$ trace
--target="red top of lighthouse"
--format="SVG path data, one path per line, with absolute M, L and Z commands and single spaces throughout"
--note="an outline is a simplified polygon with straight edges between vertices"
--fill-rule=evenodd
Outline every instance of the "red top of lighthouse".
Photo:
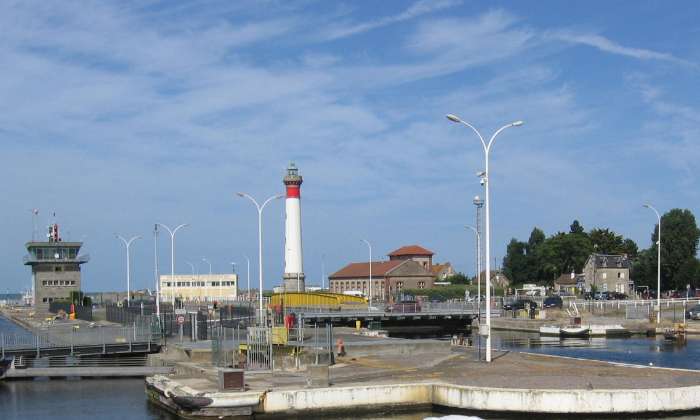
M 294 163 L 291 161 L 287 169 L 287 175 L 283 178 L 283 182 L 286 186 L 286 198 L 300 198 L 300 187 L 303 182 L 303 178 L 298 174 L 298 169 Z

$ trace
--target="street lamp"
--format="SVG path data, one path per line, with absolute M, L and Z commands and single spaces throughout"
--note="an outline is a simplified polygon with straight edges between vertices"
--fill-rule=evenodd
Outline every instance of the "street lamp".
M 474 227 L 469 225 L 465 225 L 465 228 L 472 230 L 475 233 L 477 241 L 477 267 L 476 265 L 477 273 L 476 277 L 477 279 L 477 316 L 480 321 L 480 304 L 481 300 L 480 293 L 481 288 L 480 287 L 480 277 L 481 269 L 480 265 L 481 261 L 481 240 L 479 231 Z
M 232 268 L 232 273 L 233 273 L 235 277 L 236 291 L 236 299 L 238 296 L 238 276 L 236 272 L 236 268 L 237 264 L 236 262 L 231 262 Z
M 250 261 L 249 257 L 245 256 L 243 257 L 246 259 L 247 267 L 247 300 L 250 301 Z
M 204 257 L 202 257 L 202 261 L 208 264 L 209 266 L 209 277 L 208 279 L 211 283 L 212 281 L 212 267 L 211 262 Z M 207 298 L 209 297 L 208 293 L 208 289 L 207 282 L 205 282 L 205 294 Z
M 368 304 L 369 302 L 368 310 L 371 311 L 372 305 L 372 248 L 370 242 L 365 239 L 361 239 L 361 241 L 365 243 L 368 247 L 369 251 L 369 299 Z
M 259 304 L 260 320 L 262 321 L 264 316 L 263 309 L 263 273 L 262 250 L 262 212 L 264 208 L 271 200 L 284 198 L 282 195 L 275 195 L 268 198 L 260 206 L 258 203 L 253 197 L 246 193 L 237 192 L 237 196 L 249 199 L 256 207 L 258 214 L 258 231 L 259 253 Z
M 194 281 L 198 281 L 199 280 L 198 269 L 198 267 L 196 271 L 197 273 L 195 278 L 195 265 L 189 261 L 185 261 L 185 263 L 189 265 L 191 269 L 192 273 L 192 279 L 193 281 L 192 286 L 195 286 Z
M 167 230 L 171 237 L 171 281 L 174 285 L 174 268 L 175 264 L 174 259 L 174 241 L 175 235 L 179 229 L 190 225 L 188 224 L 182 224 L 178 226 L 172 231 L 168 226 L 161 223 L 156 223 Z M 174 287 L 171 287 L 171 296 L 173 308 L 174 311 L 175 305 L 175 300 Z
M 114 235 L 123 242 L 126 248 L 126 263 L 127 285 L 127 306 L 129 306 L 130 300 L 130 246 L 133 241 L 142 237 L 138 235 L 133 237 L 128 240 L 121 236 L 117 234 Z
M 651 210 L 656 214 L 658 222 L 657 254 L 657 315 L 656 320 L 658 325 L 660 322 L 661 312 L 660 301 L 660 297 L 661 266 L 661 217 L 659 212 L 651 204 L 645 204 L 642 206 Z
M 523 125 L 523 121 L 516 121 L 499 128 L 491 137 L 487 144 L 483 137 L 477 129 L 469 123 L 452 114 L 447 114 L 447 119 L 453 122 L 462 124 L 473 130 L 479 138 L 483 146 L 485 161 L 485 168 L 482 179 L 485 189 L 485 223 L 486 227 L 485 248 L 485 252 L 486 268 L 485 272 L 486 280 L 486 299 L 487 303 L 486 308 L 486 363 L 491 361 L 491 333 L 490 271 L 490 213 L 489 209 L 490 205 L 489 188 L 490 181 L 489 162 L 489 153 L 492 145 L 496 137 L 504 130 L 511 127 L 517 127 Z

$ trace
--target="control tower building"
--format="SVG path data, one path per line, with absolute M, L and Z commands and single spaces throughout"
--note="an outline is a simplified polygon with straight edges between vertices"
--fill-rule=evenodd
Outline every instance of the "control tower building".
M 55 300 L 68 300 L 72 292 L 79 292 L 81 288 L 81 265 L 89 261 L 89 255 L 78 255 L 83 242 L 64 242 L 60 237 L 58 224 L 50 224 L 46 242 L 32 241 L 25 244 L 28 253 L 24 258 L 24 264 L 31 267 L 34 294 L 33 298 L 35 309 L 47 312 L 49 308 L 49 304 Z
M 288 292 L 296 291 L 301 292 L 305 291 L 305 276 L 303 270 L 302 236 L 301 227 L 301 216 L 300 193 L 301 185 L 304 179 L 298 174 L 298 169 L 293 162 L 288 165 L 286 176 L 282 179 L 286 187 L 286 193 L 285 208 L 286 212 L 285 225 L 285 268 L 283 278 L 283 282 L 284 290 Z

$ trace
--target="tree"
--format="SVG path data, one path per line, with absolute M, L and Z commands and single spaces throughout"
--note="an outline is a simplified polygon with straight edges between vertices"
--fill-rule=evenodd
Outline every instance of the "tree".
M 462 273 L 458 272 L 446 278 L 445 281 L 449 282 L 454 285 L 457 284 L 470 284 L 472 280 Z
M 568 273 L 572 271 L 581 272 L 584 265 L 593 249 L 591 242 L 588 236 L 579 232 L 566 234 L 561 231 L 555 235 L 547 239 L 539 248 L 539 261 L 547 282 L 551 284 L 555 279 L 563 273 Z
M 581 226 L 578 220 L 574 220 L 570 226 L 570 233 L 575 234 L 581 234 L 585 233 L 583 226 Z
M 541 266 L 539 249 L 546 239 L 545 233 L 540 228 L 534 227 L 528 240 L 526 251 L 527 255 L 526 280 L 531 282 L 535 280 L 535 282 L 544 277 Z
M 506 276 L 515 284 L 521 284 L 529 279 L 527 278 L 528 270 L 528 256 L 526 250 L 529 245 L 514 238 L 513 237 L 507 247 L 506 255 L 503 260 L 503 270 Z
M 606 254 L 620 254 L 623 246 L 623 239 L 621 235 L 618 235 L 614 232 L 606 228 L 604 229 L 597 228 L 590 230 L 589 237 L 597 253 Z
M 692 290 L 700 285 L 700 262 L 696 257 L 691 257 L 683 263 L 673 277 L 673 285 L 676 290 L 685 290 L 689 284 Z
M 623 241 L 622 248 L 622 253 L 628 255 L 628 256 L 631 260 L 635 260 L 637 258 L 638 252 L 638 247 L 636 243 L 632 240 L 628 238 Z
M 636 258 L 638 250 L 636 243 L 630 239 L 626 239 L 607 228 L 603 229 L 597 228 L 591 230 L 588 235 L 594 248 L 595 252 L 603 254 L 625 254 L 632 260 Z
M 674 286 L 674 278 L 680 267 L 690 259 L 695 257 L 697 253 L 698 243 L 700 239 L 700 229 L 698 229 L 694 215 L 690 210 L 672 209 L 661 217 L 662 240 L 661 249 L 661 278 L 662 288 L 667 290 Z M 655 269 L 657 261 L 658 223 L 652 232 L 651 258 L 651 263 Z M 650 267 L 646 267 L 645 272 L 651 271 Z
M 535 227 L 532 231 L 528 240 L 528 245 L 527 249 L 528 253 L 533 253 L 537 247 L 543 243 L 547 239 L 544 233 L 540 228 Z

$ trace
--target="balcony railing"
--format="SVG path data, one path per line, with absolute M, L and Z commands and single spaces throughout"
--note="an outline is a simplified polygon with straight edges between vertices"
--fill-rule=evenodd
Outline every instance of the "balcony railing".
M 39 258 L 33 255 L 28 254 L 23 257 L 24 264 L 43 263 L 87 263 L 90 258 L 89 254 L 83 254 L 73 258 L 55 258 L 51 257 Z

